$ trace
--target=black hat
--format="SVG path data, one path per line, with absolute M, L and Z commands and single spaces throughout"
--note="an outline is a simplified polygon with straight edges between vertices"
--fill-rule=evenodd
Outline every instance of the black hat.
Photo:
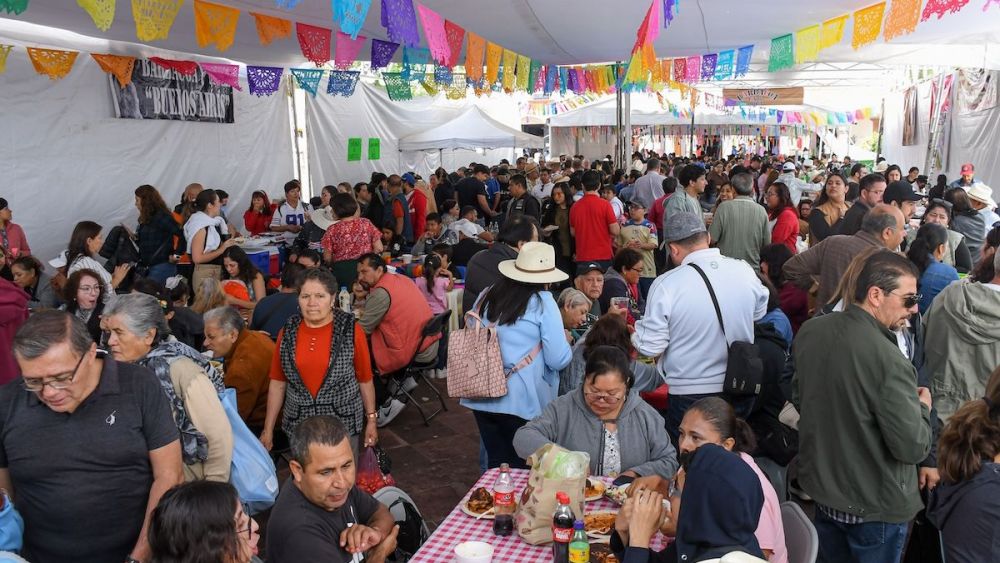
M 576 275 L 579 276 L 585 275 L 590 272 L 595 270 L 599 271 L 603 274 L 606 269 L 596 262 L 590 262 L 582 264 L 577 267 Z
M 914 191 L 910 183 L 903 180 L 899 180 L 893 182 L 888 185 L 883 195 L 883 201 L 888 204 L 893 202 L 900 203 L 904 201 L 918 201 L 923 198 Z

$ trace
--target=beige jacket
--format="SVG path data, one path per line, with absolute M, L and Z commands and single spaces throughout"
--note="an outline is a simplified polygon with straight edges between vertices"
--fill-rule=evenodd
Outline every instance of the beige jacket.
M 184 466 L 185 481 L 204 479 L 213 481 L 228 482 L 232 460 L 233 442 L 232 430 L 227 417 L 213 385 L 207 376 L 194 362 L 187 358 L 180 358 L 170 365 L 170 376 L 176 394 L 183 402 L 194 427 L 208 439 L 208 458 L 203 462 Z

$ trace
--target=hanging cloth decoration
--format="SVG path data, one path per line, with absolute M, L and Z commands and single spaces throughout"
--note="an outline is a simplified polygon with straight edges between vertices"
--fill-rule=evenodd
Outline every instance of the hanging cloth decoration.
M 332 70 L 330 74 L 327 87 L 327 93 L 331 95 L 340 95 L 346 97 L 353 95 L 360 76 L 360 71 Z
M 150 57 L 150 61 L 164 68 L 174 71 L 183 76 L 190 76 L 196 73 L 198 69 L 198 64 L 193 61 L 186 61 L 166 59 L 158 57 Z
M 292 21 L 251 12 L 251 14 L 255 19 L 256 28 L 261 45 L 267 46 L 273 41 L 290 37 L 292 32 Z
M 753 45 L 749 45 L 742 47 L 738 50 L 736 67 L 735 72 L 736 77 L 744 76 L 749 70 L 750 63 L 753 52 Z
M 668 28 L 679 11 L 679 0 L 663 0 L 664 24 L 664 29 Z
M 296 33 L 302 54 L 317 66 L 321 66 L 330 60 L 331 56 L 330 52 L 331 48 L 331 35 L 332 31 L 329 29 L 296 22 Z
M 420 41 L 412 0 L 381 0 L 381 25 L 386 28 L 390 40 L 409 46 L 417 46 Z
M 116 5 L 116 0 L 77 0 L 77 4 L 88 13 L 92 19 L 96 27 L 102 31 L 107 31 L 112 25 L 114 20 Z
M 820 47 L 821 51 L 838 44 L 842 41 L 845 25 L 850 14 L 844 14 L 844 15 L 824 21 L 821 28 Z
M 218 85 L 224 85 L 229 86 L 239 91 L 242 91 L 239 81 L 239 65 L 215 63 L 200 63 L 199 65 L 204 72 L 208 75 L 210 81 Z
M 27 50 L 29 57 L 37 73 L 48 76 L 52 80 L 58 80 L 64 77 L 71 71 L 79 52 L 28 47 Z
M 20 14 L 26 10 L 28 6 L 29 0 L 0 0 L 0 10 L 5 10 L 7 13 Z
M 528 82 L 528 92 L 533 93 L 540 89 L 539 83 L 544 78 L 539 75 L 542 68 L 540 61 L 535 60 L 531 60 L 530 64 Z
M 486 80 L 488 84 L 493 84 L 498 80 L 499 74 L 500 63 L 503 56 L 504 49 L 498 45 L 488 41 L 486 48 Z
M 249 87 L 249 93 L 258 97 L 273 95 L 279 89 L 284 68 L 280 67 L 254 66 L 247 66 L 247 80 Z
M 430 62 L 430 49 L 405 46 L 403 48 L 403 68 L 401 74 L 402 78 L 406 80 L 419 80 L 424 73 L 424 67 Z
M 184 0 L 132 0 L 132 11 L 136 26 L 136 35 L 139 40 L 145 42 L 167 39 L 173 23 Z
M 701 65 L 701 80 L 704 81 L 713 80 L 717 66 L 718 54 L 707 54 L 702 56 Z
M 886 18 L 884 25 L 884 40 L 888 42 L 897 37 L 909 34 L 914 32 L 920 19 L 922 0 L 893 0 L 889 13 Z
M 445 66 L 453 67 L 457 65 L 461 54 L 463 40 L 465 35 L 465 30 L 461 27 L 449 20 L 445 20 L 444 27 L 449 50 L 449 57 Z
M 363 45 L 367 38 L 359 35 L 354 38 L 344 32 L 336 31 L 335 63 L 335 67 L 341 69 L 349 68 L 357 58 Z
M 800 64 L 813 61 L 818 58 L 820 46 L 820 25 L 816 24 L 799 30 L 795 34 L 794 46 L 795 64 Z
M 727 80 L 732 77 L 734 70 L 733 66 L 734 52 L 733 50 L 719 52 L 716 67 L 715 80 Z
M 927 0 L 921 17 L 921 21 L 927 21 L 933 15 L 937 15 L 937 19 L 941 19 L 944 15 L 957 13 L 968 4 L 969 0 Z
M 353 39 L 357 39 L 359 33 L 362 28 L 371 4 L 371 0 L 332 0 L 333 20 L 339 23 L 340 31 L 348 35 Z
M 275 0 L 275 5 L 279 8 L 288 9 L 290 10 L 295 8 L 302 0 Z
M 697 82 L 700 77 L 700 57 L 696 55 L 687 57 L 685 68 L 685 81 L 690 82 Z
M 794 66 L 793 37 L 791 33 L 771 39 L 770 54 L 768 68 L 768 72 L 776 72 Z
M 419 3 L 417 8 L 423 27 L 426 40 L 430 50 L 431 57 L 435 63 L 446 65 L 451 57 L 451 50 L 446 36 L 443 18 L 436 12 Z
M 0 45 L 0 74 L 4 73 L 6 69 L 6 62 L 9 55 L 13 47 L 12 45 Z
M 676 82 L 683 82 L 686 78 L 686 66 L 687 60 L 683 58 L 673 59 L 673 80 Z
M 412 93 L 410 87 L 409 81 L 405 79 L 398 73 L 391 73 L 383 72 L 382 77 L 385 83 L 389 99 L 395 101 L 403 101 L 412 99 Z
M 317 95 L 319 85 L 324 73 L 324 69 L 305 69 L 293 68 L 289 70 L 295 78 L 299 86 L 314 97 Z
M 505 92 L 509 93 L 513 91 L 515 80 L 516 66 L 518 54 L 505 48 L 502 56 L 503 66 L 502 87 Z
M 467 34 L 468 42 L 466 50 L 465 69 L 467 74 L 467 78 L 474 84 L 478 83 L 483 79 L 484 59 L 484 51 L 486 47 L 486 40 L 482 37 L 470 31 Z
M 195 34 L 199 46 L 203 48 L 210 44 L 214 44 L 219 51 L 226 51 L 233 43 L 239 19 L 240 11 L 235 8 L 207 2 L 203 0 L 194 0 L 194 12 Z
M 550 95 L 554 90 L 556 86 L 556 80 L 558 76 L 558 73 L 552 65 L 547 65 L 544 67 L 545 81 L 543 87 L 543 93 L 546 95 Z
M 132 80 L 132 75 L 135 63 L 135 57 L 113 55 L 111 54 L 99 54 L 91 53 L 92 58 L 96 61 L 102 70 L 115 76 L 121 88 L 126 87 Z
M 371 50 L 371 68 L 374 70 L 387 66 L 393 57 L 400 44 L 376 39 L 372 39 Z
M 859 10 L 854 12 L 854 20 L 852 42 L 852 47 L 856 50 L 863 46 L 871 43 L 875 41 L 882 29 L 882 24 L 885 8 L 885 1 Z
M 559 85 L 560 93 L 563 97 L 566 95 L 568 88 L 569 75 L 567 67 L 558 67 L 559 79 Z

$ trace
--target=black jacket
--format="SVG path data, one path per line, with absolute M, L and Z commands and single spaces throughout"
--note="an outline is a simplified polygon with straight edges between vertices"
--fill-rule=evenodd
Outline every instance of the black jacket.
M 481 292 L 488 287 L 494 284 L 499 278 L 498 264 L 503 261 L 517 259 L 518 250 L 501 242 L 496 242 L 492 247 L 476 254 L 469 262 L 467 268 L 462 307 L 462 317 L 470 310 Z
M 946 483 L 942 481 L 930 494 L 927 510 L 927 517 L 942 533 L 947 563 L 976 563 L 990 561 L 1000 561 L 1000 464 L 985 461 L 975 476 L 970 480 L 958 483 Z

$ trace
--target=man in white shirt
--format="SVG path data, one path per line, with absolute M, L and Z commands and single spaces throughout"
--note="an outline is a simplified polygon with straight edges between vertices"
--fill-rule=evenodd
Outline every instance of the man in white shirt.
M 270 227 L 270 231 L 282 233 L 281 241 L 290 246 L 305 224 L 310 218 L 308 204 L 301 201 L 301 188 L 298 180 L 291 180 L 284 185 L 286 200 L 275 210 Z
M 766 314 L 769 293 L 748 264 L 740 260 L 724 257 L 717 248 L 710 248 L 710 237 L 700 216 L 689 212 L 676 212 L 665 221 L 664 236 L 672 263 L 680 265 L 654 280 L 647 298 L 645 316 L 635 324 L 632 342 L 641 355 L 656 357 L 658 370 L 670 387 L 668 407 L 662 414 L 672 441 L 677 442 L 679 426 L 687 409 L 700 398 L 719 396 L 731 401 L 739 417 L 747 417 L 753 404 L 753 397 L 726 397 L 723 393 L 728 354 L 728 342 L 754 342 L 754 322 Z M 720 326 L 708 288 L 696 269 L 688 264 L 698 265 L 707 276 L 716 294 L 725 327 L 725 334 Z
M 776 181 L 783 183 L 788 186 L 793 205 L 797 206 L 802 197 L 803 192 L 810 190 L 809 185 L 796 177 L 796 165 L 791 161 L 786 161 L 782 167 L 782 172 L 779 176 Z
M 645 208 L 649 209 L 655 201 L 664 195 L 662 184 L 664 177 L 660 173 L 660 161 L 655 158 L 650 158 L 646 164 L 646 174 L 634 182 L 635 189 L 632 198 L 635 201 L 642 203 Z
M 532 195 L 541 200 L 551 196 L 552 189 L 554 185 L 551 178 L 550 171 L 546 168 L 541 168 L 538 172 L 538 178 L 532 187 L 531 190 Z

